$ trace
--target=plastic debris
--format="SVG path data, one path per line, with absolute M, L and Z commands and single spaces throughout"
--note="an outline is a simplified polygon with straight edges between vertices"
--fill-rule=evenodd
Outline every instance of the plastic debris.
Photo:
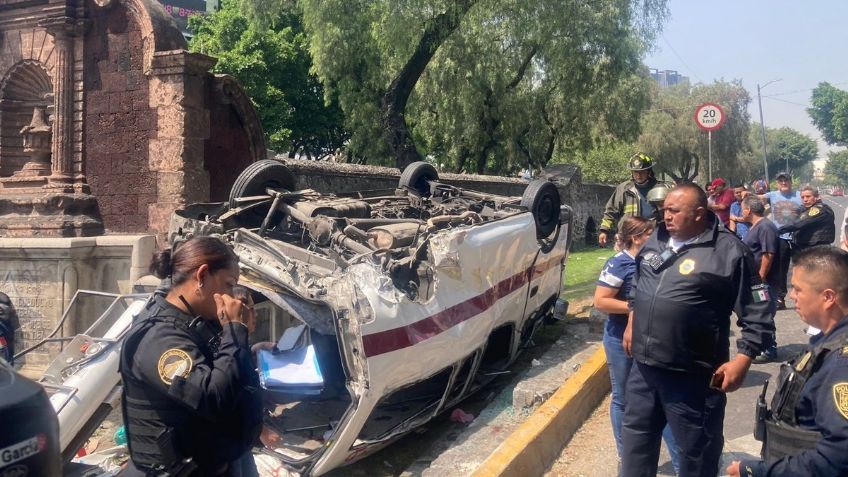
M 541 365 L 542 364 L 540 360 L 536 359 L 532 359 L 531 363 L 531 367 L 537 367 Z
M 121 425 L 116 431 L 114 435 L 114 441 L 117 446 L 122 446 L 127 444 L 127 438 L 126 433 L 125 426 Z
M 455 408 L 452 412 L 450 416 L 451 421 L 459 423 L 466 424 L 470 423 L 474 420 L 475 416 L 466 412 L 459 408 Z

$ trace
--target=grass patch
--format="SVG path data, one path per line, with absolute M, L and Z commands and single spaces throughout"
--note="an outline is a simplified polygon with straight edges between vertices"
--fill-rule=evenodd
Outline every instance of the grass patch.
M 588 248 L 577 251 L 573 251 L 569 254 L 566 265 L 563 297 L 567 300 L 571 300 L 585 297 L 593 294 L 598 277 L 607 259 L 616 253 L 612 248 Z

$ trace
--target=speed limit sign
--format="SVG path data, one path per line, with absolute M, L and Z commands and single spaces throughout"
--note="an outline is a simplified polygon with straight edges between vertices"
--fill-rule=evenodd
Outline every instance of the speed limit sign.
M 713 103 L 703 103 L 696 108 L 695 113 L 695 120 L 698 127 L 706 131 L 711 131 L 719 129 L 725 121 L 726 117 L 721 107 Z

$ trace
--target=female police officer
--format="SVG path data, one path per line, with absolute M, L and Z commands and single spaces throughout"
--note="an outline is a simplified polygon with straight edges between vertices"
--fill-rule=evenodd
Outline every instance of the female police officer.
M 251 360 L 247 328 L 241 319 L 245 304 L 229 295 L 239 277 L 238 258 L 227 245 L 213 237 L 197 237 L 182 243 L 173 254 L 168 250 L 158 253 L 151 265 L 151 272 L 160 278 L 170 277 L 172 285 L 167 293 L 157 292 L 147 304 L 125 339 L 121 357 L 121 373 L 123 381 L 123 412 L 131 458 L 136 469 L 129 475 L 208 476 L 238 476 L 257 475 L 250 450 L 261 429 L 262 409 L 257 376 Z

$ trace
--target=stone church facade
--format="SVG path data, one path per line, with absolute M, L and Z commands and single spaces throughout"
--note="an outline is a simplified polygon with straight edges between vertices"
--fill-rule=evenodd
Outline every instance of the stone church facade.
M 215 59 L 187 51 L 185 39 L 162 5 L 152 0 L 0 0 L 0 237 L 65 237 L 107 234 L 151 233 L 164 236 L 172 210 L 190 202 L 225 200 L 233 179 L 246 165 L 266 156 L 266 145 L 257 114 L 240 86 L 230 77 L 208 73 Z

